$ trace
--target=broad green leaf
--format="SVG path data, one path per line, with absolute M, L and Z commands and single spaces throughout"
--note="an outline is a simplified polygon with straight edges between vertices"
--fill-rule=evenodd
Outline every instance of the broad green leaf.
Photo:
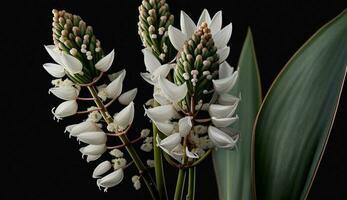
M 262 105 L 256 120 L 255 133 L 255 176 L 257 199 L 262 200 L 306 199 L 308 193 L 322 157 L 335 116 L 346 72 L 347 58 L 347 12 L 346 10 L 323 27 L 311 37 L 291 59 L 280 73 L 272 85 Z
M 240 139 L 238 143 L 237 149 L 233 151 L 220 149 L 213 152 L 213 158 L 219 193 L 219 198 L 222 200 L 247 200 L 251 199 L 252 172 L 251 169 L 251 137 L 253 124 L 261 102 L 261 87 L 256 58 L 251 31 L 249 30 L 246 37 L 241 53 L 238 66 L 239 74 L 239 80 L 233 92 L 234 96 L 241 94 L 241 101 L 239 105 L 238 112 L 240 119 L 234 127 L 240 131 Z

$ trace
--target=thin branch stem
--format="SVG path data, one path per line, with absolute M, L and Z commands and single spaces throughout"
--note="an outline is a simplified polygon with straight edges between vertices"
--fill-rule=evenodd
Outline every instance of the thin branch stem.
M 186 200 L 195 200 L 195 195 L 196 179 L 196 167 L 191 167 L 193 168 L 189 168 L 188 171 L 189 175 L 188 176 L 188 189 L 187 193 Z

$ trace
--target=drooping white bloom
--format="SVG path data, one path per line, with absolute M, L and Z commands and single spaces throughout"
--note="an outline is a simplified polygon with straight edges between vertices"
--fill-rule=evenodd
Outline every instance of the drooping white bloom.
M 157 122 L 161 122 L 168 121 L 177 116 L 177 113 L 175 109 L 172 105 L 162 105 L 164 106 L 159 106 L 152 108 L 146 109 L 145 107 L 145 113 L 152 121 Z
M 220 11 L 215 14 L 212 21 L 208 12 L 205 8 L 200 16 L 197 26 L 193 21 L 184 11 L 181 11 L 181 16 L 180 22 L 181 30 L 178 29 L 170 25 L 168 29 L 168 34 L 171 42 L 175 48 L 178 52 L 183 46 L 184 42 L 188 40 L 201 24 L 205 22 L 208 26 L 210 28 L 211 32 L 215 45 L 219 50 L 225 47 L 230 39 L 232 31 L 232 25 L 231 23 L 222 29 L 221 30 L 222 24 L 222 12 Z M 219 56 L 224 58 L 226 53 L 224 51 L 222 56 Z
M 94 170 L 92 176 L 94 178 L 100 178 L 101 174 L 102 175 L 111 169 L 112 165 L 109 161 L 103 161 L 105 162 L 101 162 Z
M 227 93 L 222 93 L 224 94 L 219 95 L 218 99 L 218 103 L 222 105 L 232 105 L 241 100 L 239 99 L 241 98 L 239 98 Z
M 127 128 L 130 124 L 132 124 L 134 117 L 134 104 L 132 101 L 130 104 L 123 109 L 118 113 L 116 115 L 114 118 L 114 122 L 118 127 L 119 129 L 123 129 L 123 130 Z
M 46 63 L 44 64 L 43 65 L 44 69 L 51 75 L 56 78 L 61 78 L 65 76 L 65 72 L 64 67 L 58 64 L 52 63 Z
M 88 121 L 86 121 L 78 124 L 74 124 L 66 127 L 65 131 L 68 131 L 70 133 L 70 137 L 73 136 L 75 137 L 82 133 L 87 132 L 101 131 L 100 127 L 98 127 L 96 123 Z
M 99 70 L 100 71 L 104 72 L 108 71 L 108 70 L 111 66 L 113 62 L 114 58 L 114 50 L 112 50 L 109 54 L 102 58 L 95 64 L 95 68 Z
M 123 169 L 121 168 L 107 175 L 102 178 L 97 180 L 97 185 L 100 189 L 100 187 L 104 187 L 104 192 L 107 192 L 107 189 L 111 187 L 113 187 L 117 185 L 123 180 L 124 174 Z
M 212 123 L 217 127 L 227 127 L 234 123 L 235 122 L 240 118 L 236 115 L 235 117 L 219 118 L 214 117 L 210 118 L 212 119 Z
M 164 134 L 168 136 L 172 134 L 174 130 L 174 125 L 168 121 L 166 122 L 154 122 L 159 131 Z
M 90 144 L 90 145 L 85 146 L 87 147 L 81 147 L 80 150 L 81 154 L 82 152 L 82 156 L 85 155 L 99 155 L 103 154 L 106 150 L 106 145 L 104 144 L 98 145 L 94 145 Z
M 76 114 L 76 113 L 78 109 L 78 105 L 76 101 L 77 100 L 70 100 L 62 103 L 55 109 L 54 107 L 52 110 L 52 112 L 55 118 L 59 120 L 65 117 L 70 116 Z
M 172 147 L 173 145 L 174 147 L 172 149 L 166 148 L 165 147 L 160 145 L 162 141 L 159 137 L 158 134 L 156 138 L 157 146 L 158 146 L 167 154 L 176 160 L 181 163 L 183 162 L 183 158 L 182 160 L 184 154 L 183 153 L 183 148 L 179 140 L 178 142 L 175 147 L 173 143 Z M 175 133 L 177 134 L 175 137 L 180 139 L 181 138 L 179 134 L 180 133 Z M 178 138 L 177 135 L 179 136 Z
M 171 150 L 175 148 L 179 143 L 180 145 L 181 139 L 181 135 L 179 133 L 175 133 L 171 135 L 162 140 L 158 143 L 159 147 L 169 150 Z
M 211 104 L 209 107 L 209 113 L 211 117 L 222 118 L 228 118 L 232 116 L 235 112 L 237 108 L 238 104 L 238 102 L 237 102 L 233 105 L 227 105 Z
M 69 86 L 61 86 L 59 87 L 54 87 L 50 89 L 49 90 L 49 94 L 50 92 L 52 93 L 57 97 L 64 100 L 73 100 L 77 99 L 77 98 L 79 94 L 79 89 L 75 88 L 77 87 Z
M 234 138 L 230 136 L 226 133 L 219 129 L 213 126 L 209 126 L 208 130 L 208 134 L 209 138 L 216 147 L 221 148 L 234 148 L 238 139 L 239 136 L 237 134 L 235 138 Z
M 235 71 L 234 70 L 227 62 L 223 62 L 220 66 L 219 71 L 219 79 L 213 80 L 212 79 L 215 91 L 219 94 L 222 94 L 230 92 L 230 91 L 234 86 L 237 81 L 238 77 L 238 71 L 233 72 Z
M 87 157 L 86 161 L 89 162 L 94 161 L 101 157 L 101 153 L 100 155 L 87 155 Z
M 106 134 L 102 131 L 95 131 L 91 132 L 86 132 L 82 133 L 77 136 L 78 140 L 88 144 L 98 145 L 105 144 L 107 140 L 107 138 Z
M 123 83 L 126 73 L 127 72 L 123 69 L 113 81 L 105 88 L 105 92 L 108 98 L 112 99 L 116 98 L 120 95 L 122 91 Z
M 183 85 L 178 86 L 165 78 L 161 77 L 160 76 L 158 80 L 159 86 L 162 92 L 172 103 L 176 103 L 183 99 L 186 96 L 188 89 L 185 81 Z
M 137 88 L 135 88 L 133 89 L 128 91 L 119 96 L 118 101 L 123 105 L 127 105 L 135 99 L 137 92 Z
M 187 116 L 183 118 L 181 118 L 178 122 L 179 128 L 179 132 L 182 138 L 183 137 L 184 137 L 188 135 L 188 134 L 191 130 L 193 125 L 192 124 L 192 120 L 191 122 L 192 117 L 188 116 Z

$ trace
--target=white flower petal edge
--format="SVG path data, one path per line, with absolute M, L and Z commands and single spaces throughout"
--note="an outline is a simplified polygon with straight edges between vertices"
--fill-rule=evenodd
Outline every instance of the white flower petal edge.
M 212 35 L 216 34 L 217 32 L 221 30 L 222 24 L 222 11 L 218 11 L 214 16 L 211 21 L 210 25 L 209 25 L 211 32 Z
M 125 69 L 121 70 L 117 77 L 105 88 L 105 91 L 108 98 L 112 99 L 116 98 L 121 94 L 123 85 L 123 81 L 125 77 L 126 73 Z
M 104 187 L 104 192 L 107 192 L 108 188 L 113 187 L 117 185 L 122 181 L 124 177 L 124 173 L 122 168 L 121 168 L 107 175 L 102 178 L 97 180 L 97 185 L 100 189 L 100 187 Z
M 141 77 L 147 82 L 152 85 L 154 85 L 154 83 L 151 78 L 153 76 L 149 73 L 144 72 L 146 73 L 140 73 Z
M 70 100 L 62 103 L 55 109 L 54 107 L 52 110 L 52 112 L 55 118 L 59 120 L 65 117 L 70 116 L 76 114 L 76 113 L 78 109 L 78 105 L 76 101 L 77 100 Z
M 137 92 L 138 91 L 137 88 L 135 88 L 133 89 L 128 91 L 124 93 L 120 96 L 119 95 L 118 101 L 123 105 L 127 105 L 135 99 Z
M 104 144 L 98 145 L 94 145 L 90 144 L 90 145 L 85 146 L 87 147 L 81 147 L 80 150 L 81 154 L 82 152 L 82 156 L 85 155 L 98 155 L 103 154 L 106 150 L 106 145 Z
M 204 22 L 205 22 L 209 25 L 211 22 L 211 18 L 207 9 L 204 9 L 201 14 L 199 18 L 197 26 L 199 26 Z
M 192 124 L 192 120 L 191 122 L 192 117 L 188 116 L 187 116 L 183 118 L 181 118 L 178 122 L 179 128 L 179 132 L 182 138 L 183 137 L 184 137 L 188 135 L 191 130 L 191 129 L 193 125 Z
M 190 151 L 189 150 L 187 146 L 186 149 L 186 154 L 188 158 L 192 158 L 195 159 L 200 157 L 197 155 L 197 154 Z
M 195 24 L 191 18 L 183 11 L 181 11 L 180 16 L 180 25 L 183 33 L 186 34 L 187 37 L 191 37 L 196 29 L 197 28 Z
M 86 122 L 81 122 L 81 123 L 68 126 L 67 126 L 65 131 L 67 131 L 71 134 L 68 136 L 72 137 L 71 136 L 75 137 L 84 132 L 88 132 L 101 131 L 100 127 L 98 127 L 96 123 L 88 121 L 84 121 Z
M 164 147 L 159 145 L 161 142 L 161 140 L 157 134 L 156 140 L 157 142 L 157 146 L 158 146 L 167 154 L 176 160 L 180 163 L 183 163 L 183 153 L 182 149 L 184 148 L 182 146 L 179 142 L 177 146 L 172 149 L 168 149 Z
M 94 178 L 100 178 L 101 174 L 102 175 L 111 169 L 112 165 L 109 161 L 103 161 L 105 162 L 101 162 L 94 170 L 92 176 Z
M 225 61 L 226 62 L 222 62 L 219 67 L 218 76 L 219 74 L 219 79 L 222 79 L 232 76 L 234 72 L 234 68 L 230 66 L 230 64 L 229 63 Z
M 91 132 L 86 132 L 82 133 L 77 136 L 78 141 L 81 141 L 85 143 L 90 144 L 96 145 L 105 144 L 107 140 L 107 138 L 106 134 L 102 131 L 95 131 Z
M 228 93 L 233 88 L 237 81 L 238 77 L 238 71 L 234 71 L 236 72 L 232 74 L 234 75 L 224 78 L 220 79 L 212 80 L 214 87 L 215 91 L 219 94 Z
M 67 54 L 68 53 L 62 53 L 61 60 L 63 64 L 63 65 L 70 73 L 75 74 L 82 72 L 83 65 L 82 64 L 78 59 L 72 56 Z
M 151 75 L 151 79 L 153 83 L 157 83 L 158 82 L 158 78 L 161 76 L 162 77 L 167 77 L 167 76 L 172 68 L 173 68 L 173 65 L 171 64 L 165 64 L 161 66 L 154 71 Z
M 164 78 L 160 76 L 158 80 L 158 83 L 160 88 L 163 93 L 172 103 L 176 103 L 181 100 L 186 96 L 188 90 L 187 87 L 186 82 L 183 84 L 179 86 L 176 85 L 165 78 Z
M 172 124 L 168 121 L 169 122 L 154 122 L 159 131 L 166 135 L 167 136 L 171 135 L 173 133 L 174 129 L 174 125 Z
M 104 72 L 108 71 L 108 70 L 111 66 L 113 62 L 114 58 L 114 50 L 112 50 L 109 54 L 102 58 L 95 64 L 95 68 L 99 70 L 100 71 Z
M 123 130 L 127 128 L 128 126 L 132 124 L 134 117 L 135 108 L 134 110 L 134 104 L 132 101 L 131 103 L 119 112 L 114 118 L 114 122 L 118 127 L 118 128 Z
M 239 118 L 237 115 L 235 117 L 225 118 L 218 118 L 214 117 L 210 118 L 212 119 L 213 126 L 214 125 L 217 127 L 227 127 L 236 122 Z
M 175 49 L 179 51 L 183 46 L 184 42 L 188 39 L 186 34 L 185 34 L 176 28 L 171 25 L 168 28 L 168 33 L 170 41 L 175 48 Z
M 141 50 L 144 55 L 144 61 L 146 68 L 146 70 L 150 73 L 152 73 L 161 66 L 161 64 L 159 60 L 154 56 L 150 48 L 145 48 Z
M 89 164 L 89 162 L 94 161 L 101 157 L 101 153 L 100 155 L 87 155 L 87 158 L 86 160 Z
M 157 107 L 146 109 L 145 107 L 145 113 L 152 121 L 157 122 L 163 122 L 168 121 L 175 117 L 177 114 L 177 113 L 173 106 L 171 104 L 169 105 L 157 106 Z
M 61 78 L 65 76 L 65 72 L 64 67 L 58 64 L 52 63 L 45 63 L 44 65 L 43 63 L 43 68 L 52 76 L 56 78 Z
M 210 139 L 215 146 L 219 148 L 234 148 L 235 146 L 239 136 L 235 136 L 237 137 L 235 139 L 230 136 L 221 130 L 213 126 L 209 126 L 208 129 L 208 134 Z
M 221 94 L 218 98 L 218 103 L 222 105 L 232 105 L 241 100 L 240 99 L 240 98 L 237 97 L 227 93 L 225 93 Z
M 222 48 L 227 45 L 227 44 L 230 39 L 232 32 L 232 23 L 231 23 L 225 27 L 220 31 L 213 35 L 212 36 L 215 43 L 215 46 L 218 48 Z
M 227 59 L 227 58 L 230 52 L 230 47 L 228 46 L 224 46 L 226 47 L 217 50 L 217 54 L 219 55 L 219 61 L 217 62 L 222 63 Z
M 171 150 L 175 148 L 181 141 L 181 137 L 179 133 L 175 133 L 171 135 L 160 141 L 160 143 L 158 143 L 159 146 L 166 149 Z
M 62 52 L 58 49 L 54 46 L 56 45 L 44 45 L 45 48 L 48 53 L 52 58 L 55 62 L 61 65 L 63 65 L 63 63 L 61 59 Z
M 211 117 L 222 118 L 228 118 L 232 116 L 235 112 L 237 108 L 239 102 L 234 103 L 236 104 L 231 105 L 227 105 L 211 104 L 208 111 Z
M 51 92 L 53 94 L 57 97 L 64 100 L 73 100 L 77 99 L 77 98 L 79 94 L 79 90 L 76 88 L 72 86 L 62 86 L 58 87 L 54 87 L 50 89 L 49 88 L 49 93 Z

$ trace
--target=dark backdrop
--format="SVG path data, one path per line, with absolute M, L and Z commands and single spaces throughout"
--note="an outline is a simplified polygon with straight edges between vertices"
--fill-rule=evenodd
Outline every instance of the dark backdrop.
M 43 63 L 52 61 L 42 46 L 51 43 L 51 8 L 63 9 L 80 15 L 87 23 L 92 25 L 104 48 L 108 51 L 114 48 L 116 53 L 113 69 L 126 68 L 128 73 L 125 84 L 126 89 L 138 86 L 139 92 L 136 100 L 137 112 L 132 138 L 141 128 L 149 125 L 141 112 L 142 103 L 151 96 L 151 88 L 139 77 L 139 72 L 144 71 L 143 58 L 140 50 L 141 44 L 137 34 L 137 7 L 140 1 L 110 1 L 102 0 L 90 2 L 80 1 L 2 2 L 1 33 L 1 92 L 1 141 L 1 180 L 5 187 L 1 187 L 1 199 L 16 199 L 21 196 L 25 199 L 118 199 L 125 195 L 130 199 L 148 199 L 144 185 L 140 192 L 135 192 L 131 185 L 130 177 L 134 172 L 127 172 L 125 181 L 118 187 L 110 189 L 108 193 L 100 192 L 91 176 L 92 171 L 96 163 L 86 164 L 78 151 L 79 146 L 74 140 L 70 140 L 63 132 L 65 126 L 75 121 L 66 118 L 58 124 L 52 119 L 51 108 L 61 102 L 54 97 L 47 94 L 51 77 L 41 68 Z M 242 43 L 248 26 L 252 28 L 264 91 L 268 89 L 275 76 L 290 57 L 316 30 L 346 8 L 347 4 L 346 0 L 306 1 L 285 1 L 281 0 L 273 2 L 247 1 L 198 0 L 192 1 L 170 0 L 171 10 L 176 17 L 176 25 L 179 20 L 179 11 L 183 8 L 196 22 L 202 9 L 206 7 L 212 14 L 221 9 L 223 10 L 223 23 L 233 22 L 233 34 L 230 42 L 231 52 L 228 61 L 234 65 L 237 61 Z M 347 156 L 344 146 L 347 141 L 345 124 L 347 112 L 346 101 L 346 89 L 344 91 L 330 139 L 309 198 L 314 199 L 344 199 L 347 194 L 345 182 L 346 178 Z M 215 184 L 210 162 L 206 161 L 198 171 L 198 199 L 217 199 Z M 174 182 L 174 171 L 170 171 L 169 177 Z

